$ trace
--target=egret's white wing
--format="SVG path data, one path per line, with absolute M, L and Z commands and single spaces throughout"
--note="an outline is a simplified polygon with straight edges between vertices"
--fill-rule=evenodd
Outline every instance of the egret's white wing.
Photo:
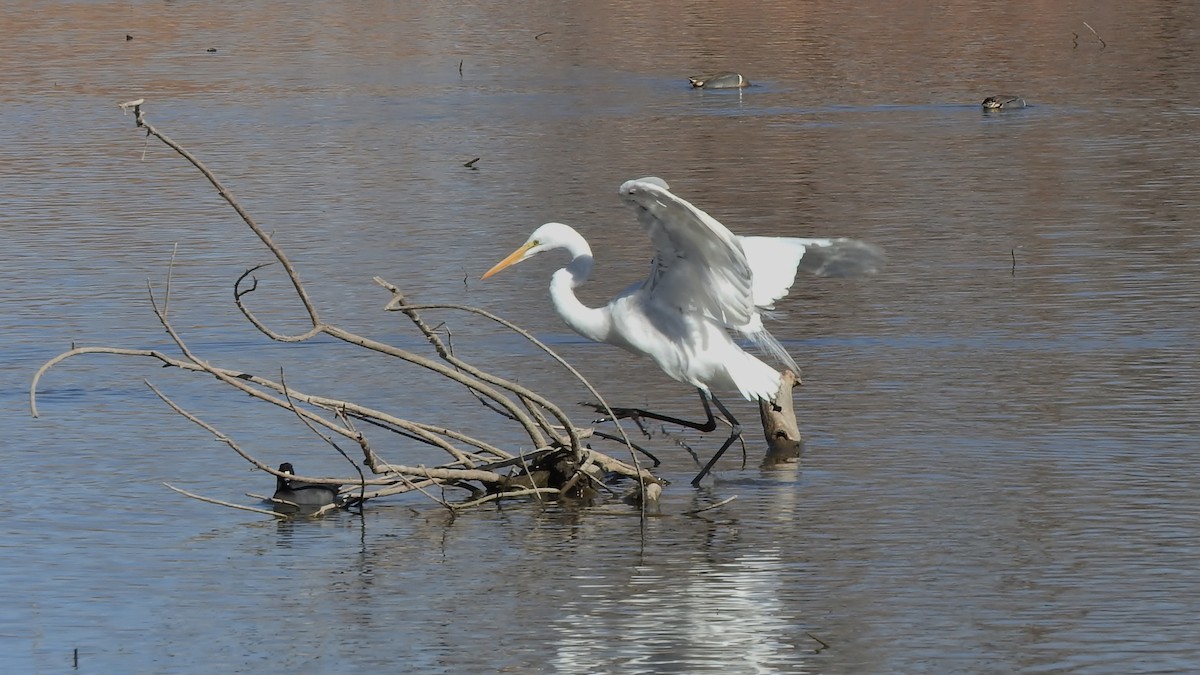
M 850 277 L 877 273 L 885 260 L 885 254 L 881 248 L 873 244 L 849 238 L 835 238 L 833 239 L 821 239 L 799 240 L 806 244 L 807 250 L 799 266 L 800 270 L 822 277 Z
M 752 293 L 755 306 L 769 309 L 775 301 L 787 295 L 794 282 L 797 270 L 825 277 L 841 277 L 874 274 L 883 264 L 885 257 L 880 247 L 862 241 L 845 238 L 805 238 L 738 236 L 739 241 L 752 271 Z
M 719 222 L 695 206 L 671 193 L 660 178 L 645 178 L 624 182 L 619 191 L 622 200 L 632 208 L 652 239 L 656 252 L 646 290 L 654 301 L 684 310 L 705 313 L 729 327 L 739 329 L 759 322 L 752 292 L 752 273 L 737 237 Z
M 797 270 L 808 249 L 808 243 L 814 241 L 795 238 L 773 237 L 739 236 L 738 238 L 753 274 L 752 281 L 752 294 L 754 305 L 763 308 L 771 308 L 775 301 L 787 295 L 795 280 Z
M 708 316 L 742 333 L 784 365 L 798 373 L 800 369 L 783 347 L 763 326 L 754 291 L 754 275 L 738 238 L 717 220 L 669 191 L 665 182 L 656 177 L 627 181 L 618 191 L 623 201 L 634 209 L 640 221 L 649 233 L 656 249 L 650 277 L 643 287 L 651 304 L 658 304 L 675 311 L 694 312 Z M 790 271 L 794 279 L 795 264 Z

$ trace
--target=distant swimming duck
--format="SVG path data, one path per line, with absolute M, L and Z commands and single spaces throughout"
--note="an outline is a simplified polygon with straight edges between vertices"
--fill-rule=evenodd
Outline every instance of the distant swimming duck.
M 724 72 L 710 75 L 691 77 L 688 78 L 690 83 L 693 88 L 715 89 L 722 89 L 743 88 L 749 86 L 750 82 L 744 78 L 741 74 L 730 72 Z
M 1026 107 L 1026 103 L 1024 99 L 1016 96 L 1001 95 L 999 96 L 990 96 L 984 99 L 982 103 L 982 108 L 986 110 L 1017 109 Z
M 277 475 L 277 488 L 272 498 L 291 504 L 276 504 L 285 507 L 293 504 L 299 507 L 308 508 L 319 507 L 337 503 L 340 485 L 316 484 L 302 482 Z M 279 472 L 294 475 L 294 469 L 292 463 L 284 462 L 279 467 Z

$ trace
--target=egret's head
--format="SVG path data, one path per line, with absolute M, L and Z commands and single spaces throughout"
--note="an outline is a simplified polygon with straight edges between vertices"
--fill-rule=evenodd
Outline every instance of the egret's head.
M 563 224 L 554 222 L 544 224 L 535 230 L 523 245 L 482 275 L 481 280 L 490 277 L 506 268 L 530 258 L 545 251 L 565 246 L 569 234 L 575 234 L 574 230 Z

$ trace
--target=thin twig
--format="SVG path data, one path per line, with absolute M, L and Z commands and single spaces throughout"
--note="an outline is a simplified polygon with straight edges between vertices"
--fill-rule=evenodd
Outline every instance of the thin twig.
M 1083 25 L 1088 28 L 1101 44 L 1102 45 L 1102 49 L 1106 48 L 1107 44 L 1091 26 L 1084 20 Z
M 286 520 L 290 518 L 288 515 L 279 513 L 272 511 L 236 504 L 198 495 L 176 487 L 164 481 L 163 485 L 176 492 L 197 500 L 227 507 L 235 509 L 248 511 Z
M 661 460 L 645 448 L 637 444 L 631 444 L 633 448 L 645 456 L 653 462 L 653 467 L 661 466 Z M 597 430 L 593 430 L 592 434 L 599 438 L 621 442 L 621 437 Z
M 721 507 L 733 501 L 737 498 L 736 494 L 721 501 L 701 508 L 683 512 L 683 515 L 694 515 Z
M 828 643 L 811 633 L 806 631 L 805 634 L 812 639 L 822 646 L 818 649 L 814 650 L 814 653 L 819 653 L 825 649 L 827 649 L 831 646 Z
M 164 316 L 169 316 L 169 305 L 172 283 L 173 272 L 178 249 L 178 241 L 173 246 L 172 254 L 169 262 L 165 287 L 163 307 L 163 312 Z
M 453 509 L 450 504 L 443 499 L 435 496 L 428 492 L 422 487 L 415 484 L 406 476 L 400 473 L 398 476 L 402 482 L 403 482 L 412 489 L 416 489 L 437 503 L 443 506 L 453 512 Z M 427 476 L 432 483 L 432 478 Z

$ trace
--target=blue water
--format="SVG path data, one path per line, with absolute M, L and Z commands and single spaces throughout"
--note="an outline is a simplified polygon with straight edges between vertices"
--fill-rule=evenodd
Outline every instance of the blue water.
M 1185 11 L 1112 2 L 850 10 L 835 3 L 684 6 L 529 3 L 59 3 L 51 7 L 20 2 L 0 8 L 8 52 L 0 71 L 9 104 L 0 109 L 0 317 L 0 417 L 4 430 L 0 542 L 0 664 L 5 672 L 64 672 L 104 672 L 728 672 L 1190 672 L 1200 668 L 1192 624 L 1200 610 L 1197 558 L 1200 336 L 1196 86 L 1195 19 Z M 345 460 L 293 419 L 204 378 L 131 357 L 84 355 L 60 364 L 40 383 L 37 420 L 28 415 L 29 382 L 39 365 L 75 344 L 175 351 L 149 307 L 148 280 L 161 303 L 171 256 L 171 320 L 194 350 L 216 364 L 286 380 L 297 389 L 359 401 L 517 449 L 529 440 L 456 387 L 411 367 L 322 338 L 294 346 L 268 342 L 232 306 L 233 279 L 270 255 L 189 165 L 139 132 L 115 103 L 143 96 L 153 124 L 200 155 L 293 258 L 325 321 L 419 352 L 425 343 L 370 279 L 379 274 L 420 302 L 473 303 L 521 323 L 568 358 L 613 403 L 696 417 L 695 393 L 621 351 L 577 338 L 550 310 L 545 283 L 562 261 L 548 254 L 482 283 L 477 278 L 547 220 L 575 225 L 596 249 L 596 275 L 579 293 L 594 304 L 645 274 L 649 243 L 614 193 L 624 179 L 652 174 L 741 234 L 863 237 L 887 249 L 889 265 L 874 279 L 800 279 L 771 329 L 804 368 L 795 403 L 807 450 L 798 467 L 762 472 L 754 406 L 723 397 L 746 425 L 746 464 L 735 445 L 704 489 L 687 485 L 696 468 L 681 442 L 706 457 L 718 440 L 660 424 L 646 440 L 671 484 L 644 522 L 631 507 L 509 503 L 454 515 L 422 495 L 389 498 L 317 521 L 283 522 L 185 499 L 161 483 L 251 506 L 274 482 L 154 397 L 143 377 L 269 464 L 290 461 L 312 475 L 353 476 Z M 494 323 L 430 310 L 425 318 L 448 323 L 459 355 L 544 393 L 586 422 L 574 402 L 591 398 L 571 376 Z M 261 270 L 252 308 L 277 329 L 303 333 L 307 319 L 277 267 Z M 687 75 L 739 68 L 756 86 L 740 92 L 691 92 Z M 369 429 L 377 451 L 395 463 L 440 462 L 431 450 Z M 997 91 L 1025 96 L 1029 109 L 984 116 L 977 103 Z M 1079 20 L 1082 16 L 1106 38 L 1103 50 Z M 736 495 L 714 511 L 687 512 Z

